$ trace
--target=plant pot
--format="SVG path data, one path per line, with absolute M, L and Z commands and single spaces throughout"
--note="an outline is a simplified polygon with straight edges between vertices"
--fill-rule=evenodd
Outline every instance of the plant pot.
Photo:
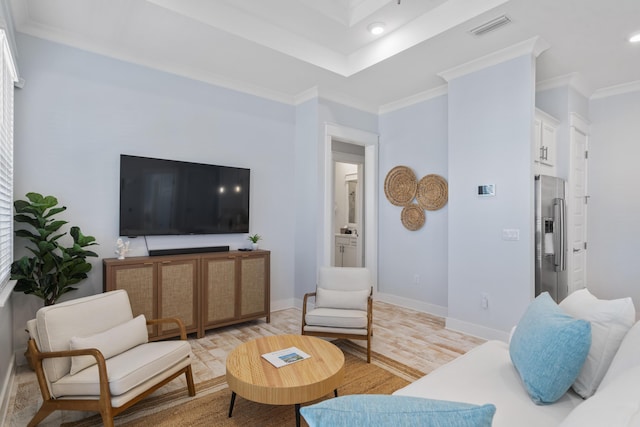
M 258 243 L 252 243 L 251 246 L 252 246 L 252 250 L 257 250 L 258 248 Z

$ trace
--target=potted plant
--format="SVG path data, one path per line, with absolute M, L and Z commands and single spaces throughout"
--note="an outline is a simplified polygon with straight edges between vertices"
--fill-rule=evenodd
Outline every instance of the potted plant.
M 99 256 L 94 252 L 83 248 L 97 244 L 94 237 L 83 235 L 79 227 L 75 226 L 71 227 L 69 233 L 73 239 L 73 244 L 67 247 L 59 240 L 68 233 L 59 231 L 68 221 L 55 220 L 53 216 L 66 210 L 65 206 L 57 207 L 59 201 L 53 196 L 43 196 L 37 193 L 30 192 L 26 196 L 28 200 L 15 200 L 14 206 L 16 213 L 14 220 L 18 223 L 24 223 L 31 227 L 15 230 L 15 235 L 29 240 L 34 245 L 26 247 L 34 256 L 25 256 L 13 262 L 11 268 L 11 279 L 18 281 L 13 291 L 31 294 L 43 299 L 46 306 L 55 304 L 61 296 L 66 293 L 78 289 L 73 286 L 87 278 L 87 273 L 93 268 L 86 258 Z
M 258 241 L 262 239 L 262 237 L 258 234 L 248 235 L 248 241 L 249 239 L 252 243 L 252 248 L 253 250 L 257 250 L 258 248 Z

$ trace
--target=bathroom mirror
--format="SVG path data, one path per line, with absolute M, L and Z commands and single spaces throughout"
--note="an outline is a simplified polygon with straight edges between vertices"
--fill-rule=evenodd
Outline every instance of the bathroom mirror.
M 357 222 L 358 214 L 357 210 L 358 204 L 357 189 L 358 187 L 357 174 L 347 174 L 345 177 L 346 190 L 347 198 L 347 220 L 349 227 L 357 228 Z

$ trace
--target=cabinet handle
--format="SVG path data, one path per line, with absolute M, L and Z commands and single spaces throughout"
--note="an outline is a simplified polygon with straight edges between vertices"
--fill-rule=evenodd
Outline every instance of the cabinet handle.
M 544 160 L 544 146 L 540 146 L 539 152 L 540 150 L 539 157 L 542 160 Z

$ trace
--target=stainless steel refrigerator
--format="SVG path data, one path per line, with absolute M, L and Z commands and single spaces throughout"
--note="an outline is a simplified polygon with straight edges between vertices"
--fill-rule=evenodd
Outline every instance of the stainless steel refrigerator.
M 566 203 L 565 199 L 566 189 L 566 182 L 559 178 L 539 174 L 535 179 L 535 296 L 546 291 L 558 303 L 568 295 L 568 284 L 566 266 L 567 253 L 566 230 Z

